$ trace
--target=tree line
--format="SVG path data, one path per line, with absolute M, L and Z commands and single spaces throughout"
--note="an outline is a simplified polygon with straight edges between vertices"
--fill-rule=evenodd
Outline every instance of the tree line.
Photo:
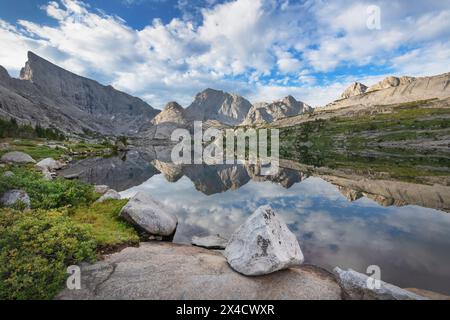
M 55 128 L 43 128 L 38 124 L 34 127 L 29 124 L 22 125 L 18 123 L 16 119 L 12 118 L 10 120 L 0 119 L 0 138 L 44 138 L 52 140 L 57 140 L 61 141 L 66 139 L 65 135 L 62 132 Z

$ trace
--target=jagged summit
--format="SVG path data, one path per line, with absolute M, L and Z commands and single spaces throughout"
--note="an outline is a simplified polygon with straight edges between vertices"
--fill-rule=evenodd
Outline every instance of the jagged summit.
M 242 124 L 245 125 L 250 125 L 260 123 L 267 123 L 281 119 L 287 117 L 301 114 L 313 110 L 310 106 L 301 101 L 297 101 L 293 96 L 290 95 L 282 99 L 275 101 L 271 103 L 260 103 L 253 105 Z
M 185 111 L 181 105 L 174 101 L 172 101 L 167 104 L 163 110 L 163 111 L 158 114 L 151 122 L 156 125 L 167 122 L 174 123 L 183 124 L 187 123 L 186 114 L 185 116 Z
M 367 86 L 359 82 L 355 82 L 347 88 L 341 95 L 340 97 L 343 99 L 362 94 L 366 92 L 368 88 Z
M 232 125 L 237 125 L 243 121 L 252 105 L 248 100 L 236 94 L 229 93 L 222 91 L 209 88 L 196 95 L 194 100 L 190 106 L 186 110 L 186 112 L 192 120 L 216 120 L 225 124 Z

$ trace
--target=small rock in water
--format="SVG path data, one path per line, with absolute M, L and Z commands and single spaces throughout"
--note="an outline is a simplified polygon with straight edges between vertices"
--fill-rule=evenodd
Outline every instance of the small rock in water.
M 14 176 L 14 173 L 10 171 L 7 171 L 3 173 L 3 177 L 10 177 Z
M 109 190 L 110 190 L 109 186 L 105 185 L 95 185 L 94 188 L 95 192 L 103 195 L 104 194 Z
M 223 238 L 218 235 L 208 235 L 210 236 L 202 237 L 194 236 L 191 241 L 192 244 L 199 247 L 203 247 L 209 249 L 214 249 L 221 250 L 225 249 L 226 246 L 228 242 L 228 240 Z
M 47 158 L 40 161 L 36 164 L 36 168 L 41 171 L 46 170 L 51 171 L 58 170 L 64 167 L 65 165 L 62 161 L 58 161 L 53 159 L 54 158 Z
M 28 195 L 25 191 L 21 190 L 10 190 L 6 192 L 5 192 L 1 198 L 0 201 L 1 204 L 6 207 L 12 207 L 17 205 L 22 204 L 27 208 L 29 209 L 31 207 L 31 203 L 30 199 Z
M 155 200 L 148 194 L 144 192 L 139 192 L 129 200 L 129 201 L 122 209 L 120 215 L 125 219 L 146 233 L 156 236 L 170 237 L 175 233 L 178 222 L 177 217 L 172 213 L 163 205 Z
M 112 189 L 110 189 L 100 197 L 96 202 L 98 203 L 103 202 L 110 199 L 120 200 L 121 199 L 121 195 L 116 191 Z
M 385 282 L 380 280 L 377 284 L 375 279 L 371 278 L 364 274 L 355 271 L 351 269 L 344 271 L 337 266 L 333 271 L 346 298 L 352 300 L 427 300 L 427 298 Z
M 32 157 L 25 153 L 16 151 L 12 151 L 14 152 L 9 152 L 5 154 L 1 157 L 1 161 L 7 163 L 25 164 L 28 163 L 36 163 L 36 162 Z
M 267 274 L 294 266 L 302 265 L 304 258 L 296 237 L 288 228 L 284 222 L 273 210 L 270 206 L 262 206 L 255 211 L 237 231 L 233 234 L 226 247 L 224 254 L 228 262 L 233 269 L 242 274 L 255 276 Z

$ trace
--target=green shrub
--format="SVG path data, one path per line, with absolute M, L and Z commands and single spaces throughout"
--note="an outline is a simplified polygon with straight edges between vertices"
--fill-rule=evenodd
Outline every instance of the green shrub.
M 67 277 L 66 270 L 67 266 L 85 261 L 91 262 L 95 260 L 95 252 L 96 244 L 91 235 L 90 227 L 80 225 L 71 220 L 64 209 L 48 211 L 41 210 L 27 211 L 17 211 L 10 209 L 0 209 L 0 299 L 50 299 L 61 290 Z
M 75 205 L 92 203 L 98 196 L 94 192 L 93 186 L 81 182 L 77 180 L 68 180 L 60 178 L 51 181 L 43 180 L 41 173 L 21 167 L 16 167 L 11 169 L 15 175 L 11 177 L 0 177 L 0 194 L 11 189 L 20 189 L 26 191 L 30 197 L 32 208 L 50 209 L 57 208 L 69 205 L 75 206 Z

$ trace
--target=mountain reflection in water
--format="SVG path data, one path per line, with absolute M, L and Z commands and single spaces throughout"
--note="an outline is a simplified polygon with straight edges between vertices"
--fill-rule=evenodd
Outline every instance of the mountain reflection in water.
M 291 230 L 297 235 L 307 263 L 311 263 L 330 270 L 336 266 L 364 272 L 369 265 L 380 265 L 382 280 L 404 287 L 415 287 L 450 294 L 450 213 L 450 187 L 443 185 L 421 185 L 407 182 L 378 180 L 354 175 L 332 175 L 329 171 L 299 170 L 298 165 L 283 161 L 278 176 L 257 176 L 258 168 L 254 166 L 236 165 L 173 165 L 167 158 L 167 154 L 131 151 L 125 157 L 85 159 L 62 171 L 62 175 L 75 174 L 83 181 L 98 184 L 106 184 L 121 192 L 122 196 L 129 197 L 139 191 L 146 191 L 169 207 L 178 217 L 179 223 L 174 242 L 189 243 L 192 236 L 197 235 L 219 234 L 228 237 L 260 205 L 269 204 L 282 215 Z

